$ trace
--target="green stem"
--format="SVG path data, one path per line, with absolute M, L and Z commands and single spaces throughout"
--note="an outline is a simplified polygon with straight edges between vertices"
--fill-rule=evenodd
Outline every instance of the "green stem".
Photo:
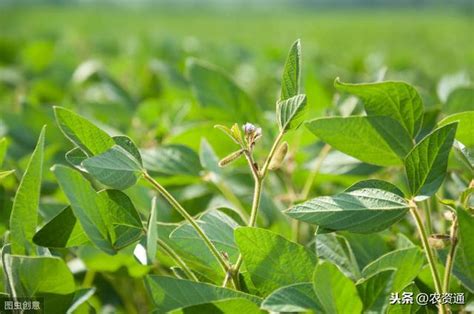
M 89 270 L 88 270 L 85 275 L 82 286 L 83 288 L 87 288 L 91 287 L 95 277 L 96 273 L 95 271 Z
M 410 211 L 415 221 L 418 231 L 428 262 L 432 275 L 436 291 L 440 296 L 442 292 L 442 287 L 440 277 L 437 270 L 436 266 L 436 262 L 433 253 L 429 244 L 427 235 L 426 230 L 422 222 L 422 220 L 418 212 L 418 207 L 414 201 L 410 201 Z M 444 304 L 439 304 L 439 313 L 443 314 L 447 313 L 446 308 Z
M 450 234 L 451 246 L 448 254 L 446 260 L 444 276 L 443 281 L 443 293 L 447 293 L 449 292 L 450 280 L 451 275 L 458 241 L 457 240 L 457 218 L 455 217 L 452 223 Z
M 143 175 L 146 180 L 151 183 L 154 187 L 191 225 L 202 239 L 211 252 L 219 263 L 224 272 L 227 273 L 230 267 L 214 245 L 208 237 L 194 219 L 181 205 L 166 189 L 155 180 L 146 172 L 144 172 Z
M 161 239 L 157 239 L 157 242 L 161 247 L 166 254 L 170 257 L 180 266 L 190 279 L 195 280 L 193 281 L 199 282 L 198 278 L 195 275 L 187 265 L 177 253 L 163 241 Z
M 299 199 L 302 200 L 306 200 L 309 195 L 312 186 L 315 180 L 315 179 L 319 172 L 323 162 L 329 153 L 331 149 L 331 145 L 325 144 L 326 145 L 322 148 L 317 160 L 316 161 L 314 167 L 308 177 L 306 181 L 303 189 L 300 195 Z
M 276 151 L 278 146 L 283 138 L 284 132 L 280 131 L 275 139 L 271 149 L 261 169 L 256 168 L 256 165 L 250 152 L 247 150 L 244 151 L 245 156 L 249 164 L 254 180 L 254 191 L 250 218 L 247 226 L 255 227 L 258 215 L 258 210 L 260 202 L 262 189 L 264 180 L 267 174 L 270 163 Z M 232 278 L 235 285 L 238 287 L 240 286 L 239 281 L 239 271 L 243 261 L 242 255 L 240 254 L 234 267 L 227 273 L 222 286 L 225 286 L 230 278 Z
M 433 233 L 432 229 L 431 216 L 431 199 L 426 199 L 428 200 L 425 200 L 423 206 L 426 222 L 426 227 L 428 235 Z

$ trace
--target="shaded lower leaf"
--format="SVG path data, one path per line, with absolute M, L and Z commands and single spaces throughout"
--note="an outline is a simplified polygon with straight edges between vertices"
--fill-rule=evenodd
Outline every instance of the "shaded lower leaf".
M 255 296 L 232 290 L 209 284 L 168 277 L 151 275 L 146 277 L 145 282 L 146 287 L 152 301 L 155 306 L 155 311 L 162 313 L 177 309 L 232 298 L 241 298 L 246 299 L 258 305 L 261 303 L 261 299 Z
M 389 304 L 389 298 L 392 292 L 393 281 L 395 272 L 395 270 L 385 270 L 373 275 L 373 276 L 362 281 L 357 284 L 356 286 L 364 306 L 363 313 L 384 313 Z
M 30 297 L 44 297 L 45 302 L 44 307 L 48 309 L 48 313 L 65 313 L 72 302 L 74 295 L 75 286 L 74 279 L 66 264 L 62 259 L 55 257 L 31 257 L 7 254 L 4 256 L 5 270 L 9 278 L 10 288 L 14 292 L 13 296 Z
M 266 312 L 260 310 L 259 306 L 253 302 L 246 299 L 240 298 L 233 298 L 231 299 L 226 299 L 217 301 L 210 303 L 203 304 L 192 306 L 170 312 L 170 314 L 204 314 L 202 313 L 211 314 L 219 314 L 223 313 L 230 314 L 262 314 Z
M 143 156 L 144 167 L 149 171 L 165 175 L 180 175 L 199 176 L 201 169 L 202 169 L 199 158 L 195 151 L 188 147 L 183 145 L 166 145 L 155 148 L 145 150 L 142 152 Z
M 310 251 L 301 245 L 290 241 L 275 233 L 264 229 L 248 227 L 238 227 L 234 233 L 236 242 L 242 255 L 245 267 L 248 271 L 255 286 L 262 295 L 268 295 L 276 289 L 283 286 L 300 282 L 309 282 L 312 277 L 312 272 L 318 258 Z
M 34 243 L 40 246 L 55 248 L 61 248 L 78 246 L 86 244 L 90 242 L 82 227 L 75 217 L 71 207 L 69 206 L 65 208 L 57 215 L 45 224 L 41 229 L 37 231 L 33 238 Z
M 308 311 L 321 312 L 322 310 L 321 306 L 318 301 L 314 291 L 312 283 L 299 283 L 283 287 L 278 289 L 268 296 L 263 302 L 261 308 L 268 311 L 277 312 L 297 312 Z
M 422 267 L 425 262 L 423 252 L 417 247 L 411 247 L 413 248 L 401 249 L 390 252 L 382 256 L 365 267 L 362 272 L 363 278 L 369 278 L 382 271 L 389 270 L 396 270 L 395 276 L 393 279 L 393 292 L 399 292 L 413 280 L 416 278 Z
M 408 204 L 404 199 L 397 195 L 383 190 L 371 188 L 366 188 L 332 196 L 319 197 L 294 206 L 284 211 L 287 215 L 295 219 L 318 225 L 324 228 L 334 230 L 345 230 L 360 233 L 369 233 L 384 230 L 402 218 L 408 210 Z
M 329 313 L 359 313 L 362 311 L 363 305 L 359 297 L 355 284 L 340 271 L 335 265 L 325 261 L 322 261 L 315 269 L 313 277 L 313 288 L 324 312 Z
M 316 249 L 318 258 L 327 260 L 337 265 L 344 274 L 353 280 L 358 280 L 361 276 L 360 270 L 352 250 L 347 241 L 344 237 L 332 233 L 330 234 L 318 234 L 316 237 Z

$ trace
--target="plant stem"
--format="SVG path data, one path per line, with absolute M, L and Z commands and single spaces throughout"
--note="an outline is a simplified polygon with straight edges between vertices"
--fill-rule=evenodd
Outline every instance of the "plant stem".
M 249 164 L 254 180 L 254 191 L 252 204 L 250 218 L 247 226 L 255 227 L 258 215 L 258 210 L 260 202 L 262 189 L 264 180 L 267 174 L 270 163 L 275 153 L 278 146 L 283 138 L 284 132 L 281 130 L 275 139 L 271 149 L 260 171 L 257 167 L 250 152 L 247 150 L 244 151 L 244 154 Z M 226 276 L 222 285 L 225 286 L 230 278 L 232 278 L 235 285 L 238 287 L 240 286 L 239 281 L 239 271 L 243 261 L 242 255 L 240 253 L 235 266 L 231 270 L 227 272 Z
M 433 253 L 429 244 L 427 234 L 421 218 L 418 212 L 418 208 L 416 204 L 413 200 L 410 200 L 410 211 L 415 221 L 422 243 L 428 262 L 432 275 L 436 291 L 440 296 L 442 292 L 442 287 L 440 277 L 437 270 L 436 266 L 436 262 Z M 443 314 L 447 313 L 446 309 L 444 304 L 439 304 L 439 313 Z
M 166 189 L 155 180 L 146 172 L 144 172 L 143 175 L 146 180 L 151 183 L 154 187 L 191 225 L 202 239 L 211 252 L 219 263 L 224 272 L 227 273 L 230 267 L 214 245 L 208 237 L 194 219 L 181 205 Z
M 448 254 L 446 260 L 444 276 L 443 281 L 443 293 L 447 293 L 449 292 L 450 280 L 451 275 L 458 241 L 457 240 L 457 217 L 455 216 L 452 223 L 450 232 L 450 236 L 451 246 Z
M 323 162 L 325 160 L 331 149 L 331 145 L 325 144 L 323 148 L 322 148 L 313 168 L 306 181 L 303 189 L 300 195 L 299 200 L 306 200 L 309 195 L 310 191 L 315 179 L 319 172 Z
M 198 278 L 195 275 L 187 265 L 176 252 L 163 241 L 161 239 L 157 239 L 157 243 L 161 246 L 165 253 L 175 261 L 183 270 L 188 276 L 188 277 L 197 282 L 199 282 Z
M 95 277 L 96 273 L 95 271 L 91 270 L 87 270 L 87 271 L 84 278 L 82 286 L 83 288 L 87 288 L 91 287 Z
M 431 214 L 431 199 L 426 199 L 428 200 L 425 200 L 423 206 L 426 222 L 426 227 L 428 235 L 433 233 L 432 228 L 431 217 L 430 212 Z

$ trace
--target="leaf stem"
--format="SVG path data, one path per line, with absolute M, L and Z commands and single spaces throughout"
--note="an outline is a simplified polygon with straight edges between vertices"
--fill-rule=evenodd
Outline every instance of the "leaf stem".
M 199 282 L 198 278 L 196 276 L 182 259 L 177 253 L 162 240 L 161 239 L 157 239 L 157 243 L 160 245 L 164 252 L 176 262 L 182 269 L 187 275 L 189 278 L 197 282 Z
M 442 292 L 442 287 L 440 277 L 437 270 L 436 266 L 436 262 L 433 253 L 429 244 L 427 234 L 421 218 L 418 212 L 418 208 L 416 204 L 413 200 L 410 200 L 410 211 L 415 221 L 418 231 L 428 262 L 432 275 L 436 291 L 440 296 Z M 443 314 L 447 313 L 446 308 L 444 304 L 439 304 L 439 313 Z
M 451 275 L 455 257 L 458 240 L 457 239 L 457 231 L 458 225 L 456 216 L 455 215 L 451 226 L 450 235 L 451 246 L 448 254 L 446 259 L 444 276 L 443 281 L 443 293 L 447 293 L 449 292 L 450 280 Z
M 164 187 L 155 180 L 145 171 L 143 173 L 144 178 L 153 185 L 156 190 L 182 215 L 190 224 L 195 230 L 205 243 L 206 245 L 219 263 L 224 272 L 227 273 L 230 267 L 223 257 L 208 237 L 194 219 L 182 206 Z

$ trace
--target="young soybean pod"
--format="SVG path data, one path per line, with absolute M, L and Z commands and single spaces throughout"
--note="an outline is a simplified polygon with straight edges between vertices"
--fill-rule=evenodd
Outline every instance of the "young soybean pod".
M 287 142 L 285 141 L 278 147 L 276 152 L 271 161 L 269 167 L 270 170 L 274 170 L 279 168 L 281 165 L 286 156 L 289 147 Z

